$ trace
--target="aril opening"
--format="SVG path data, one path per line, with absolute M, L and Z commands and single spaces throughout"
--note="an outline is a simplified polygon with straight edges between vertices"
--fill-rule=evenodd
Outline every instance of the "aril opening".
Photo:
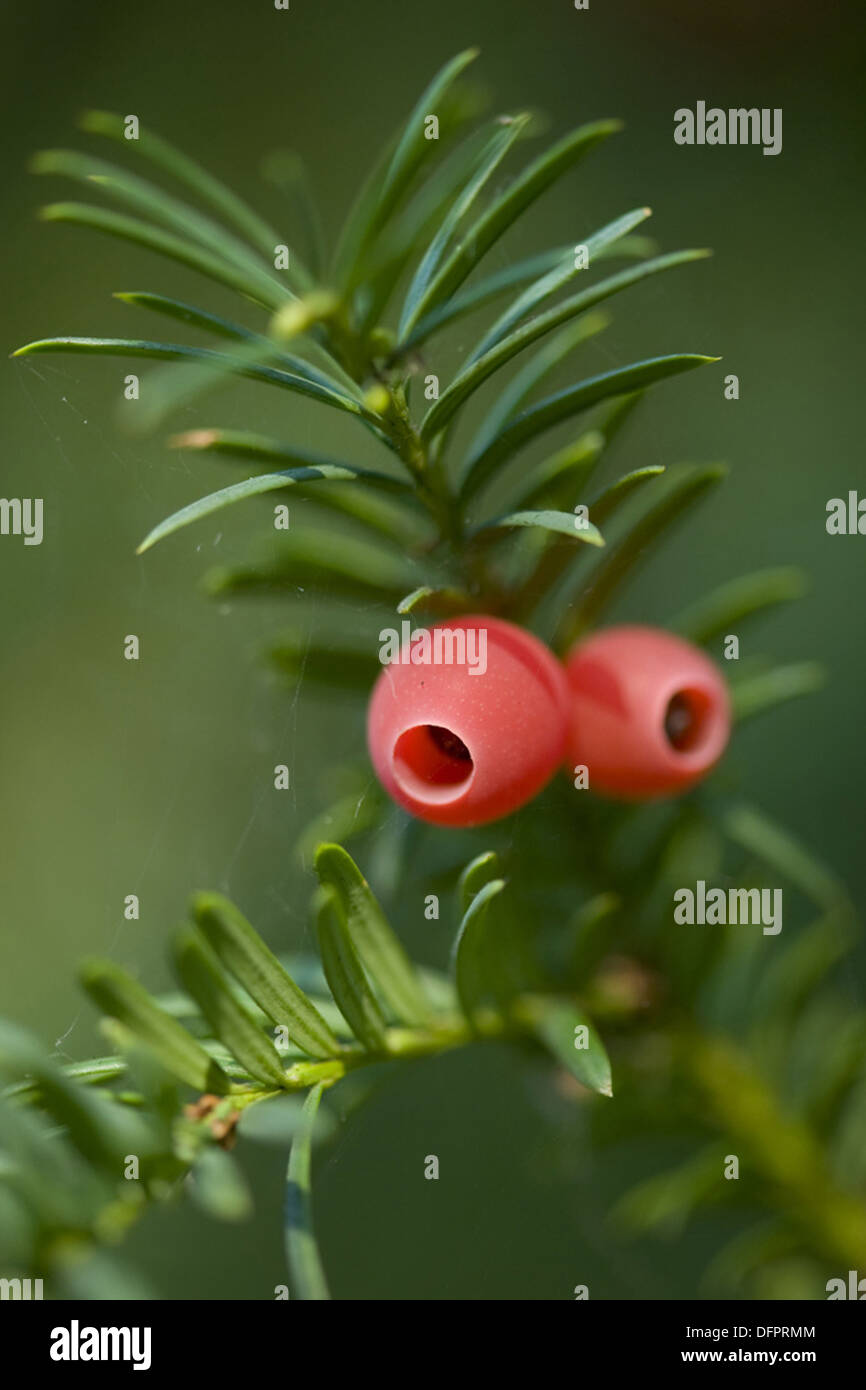
M 424 724 L 407 729 L 398 739 L 393 752 L 393 770 L 396 781 L 407 794 L 429 801 L 444 802 L 455 798 L 462 793 L 475 771 L 470 751 L 457 734 L 443 726 Z
M 708 696 L 700 690 L 683 690 L 674 694 L 667 705 L 664 721 L 665 734 L 672 748 L 683 753 L 696 751 L 704 742 L 709 732 L 712 716 L 712 704 Z

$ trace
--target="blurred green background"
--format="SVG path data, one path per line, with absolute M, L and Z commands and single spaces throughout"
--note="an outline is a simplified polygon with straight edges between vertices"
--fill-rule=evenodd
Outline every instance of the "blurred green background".
M 161 336 L 158 322 L 109 298 L 116 289 L 172 292 L 220 311 L 231 299 L 132 246 L 34 220 L 39 203 L 80 194 L 25 170 L 33 150 L 83 144 L 74 120 L 86 105 L 136 114 L 281 222 L 281 195 L 259 178 L 263 155 L 294 148 L 308 161 L 327 232 L 333 238 L 363 172 L 437 66 L 460 47 L 482 46 L 477 72 L 499 109 L 544 108 L 555 135 L 589 118 L 622 116 L 627 129 L 548 195 L 493 252 L 489 269 L 531 250 L 574 241 L 621 212 L 647 201 L 661 249 L 712 245 L 715 259 L 643 285 L 616 303 L 612 327 L 582 350 L 581 365 L 597 371 L 646 351 L 721 353 L 724 363 L 654 391 L 620 458 L 629 465 L 727 460 L 731 481 L 667 547 L 620 609 L 631 618 L 659 622 L 719 581 L 767 564 L 801 563 L 813 576 L 810 596 L 744 638 L 742 651 L 824 661 L 832 678 L 823 693 L 746 729 L 730 753 L 731 776 L 834 866 L 862 901 L 863 674 L 863 538 L 826 536 L 825 503 L 863 480 L 859 317 L 847 311 L 861 252 L 863 130 L 852 105 L 862 49 L 863 7 L 783 2 L 594 1 L 581 13 L 567 0 L 437 0 L 436 4 L 297 0 L 283 13 L 264 0 L 185 7 L 164 0 L 2 7 L 3 315 L 5 346 L 60 333 Z M 185 531 L 140 559 L 134 546 L 165 513 L 236 476 L 217 462 L 188 460 L 125 427 L 122 380 L 134 363 L 45 357 L 5 362 L 0 379 L 4 495 L 45 498 L 45 543 L 0 538 L 2 625 L 0 1012 L 31 1026 L 72 1059 L 101 1046 L 73 979 L 81 955 L 111 953 L 156 988 L 168 983 L 164 946 L 193 888 L 229 892 L 278 950 L 307 943 L 309 882 L 291 852 L 298 833 L 329 796 L 323 769 L 359 754 L 363 712 L 288 690 L 261 667 L 260 646 L 286 619 L 280 604 L 213 606 L 197 585 L 208 564 L 243 559 L 266 514 L 255 505 Z M 568 1298 L 575 1283 L 589 1283 L 592 1297 L 691 1297 L 703 1261 L 706 1226 L 668 1245 L 618 1245 L 603 1226 L 604 1193 L 623 1179 L 575 1151 L 555 1151 L 525 1077 L 496 1052 L 443 1058 L 396 1075 L 346 1126 L 318 1176 L 317 1212 L 335 1296 L 363 1298 Z M 278 1214 L 283 1157 L 255 1157 L 257 1219 L 244 1229 L 218 1228 L 191 1212 L 160 1211 L 134 1233 L 132 1249 L 161 1296 L 267 1298 L 284 1278 Z M 181 412 L 175 424 L 255 428 L 370 463 L 375 448 L 330 414 L 248 384 L 230 387 Z M 673 143 L 673 110 L 697 102 L 784 108 L 784 152 L 770 159 L 757 148 L 680 148 Z M 420 959 L 445 963 L 449 928 L 407 911 L 407 942 Z M 423 1182 L 423 1158 L 437 1152 L 447 1181 Z M 271 789 L 274 763 L 292 766 L 292 792 Z M 436 366 L 445 376 L 466 341 L 458 335 Z M 125 634 L 140 636 L 140 662 L 121 659 Z M 740 401 L 723 400 L 722 375 L 739 375 Z M 124 922 L 123 897 L 140 895 L 141 920 Z

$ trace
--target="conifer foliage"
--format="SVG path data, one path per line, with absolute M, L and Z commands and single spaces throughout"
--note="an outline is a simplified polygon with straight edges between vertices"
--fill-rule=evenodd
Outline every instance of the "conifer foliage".
M 79 979 L 103 1017 L 106 1056 L 65 1066 L 14 1024 L 0 1029 L 0 1235 L 10 1261 L 58 1291 L 135 1296 L 137 1278 L 113 1247 L 150 1205 L 189 1195 L 219 1219 L 242 1219 L 253 1201 L 236 1156 L 245 1143 L 276 1134 L 287 1146 L 286 1250 L 293 1297 L 330 1296 L 312 1225 L 312 1142 L 339 1144 L 327 1095 L 369 1068 L 489 1044 L 509 1048 L 563 1134 L 563 1153 L 583 1144 L 611 1153 L 652 1129 L 681 1141 L 682 1161 L 620 1194 L 610 1229 L 671 1234 L 712 1206 L 728 1205 L 736 1238 L 721 1242 L 706 1272 L 706 1289 L 724 1293 L 788 1289 L 791 1269 L 844 1270 L 866 1250 L 866 1012 L 839 980 L 857 926 L 844 888 L 801 846 L 718 779 L 646 808 L 605 801 L 560 775 L 524 813 L 473 832 L 418 824 L 372 795 L 360 806 L 354 785 L 305 831 L 297 851 L 308 864 L 319 958 L 289 955 L 278 916 L 256 928 L 224 897 L 198 892 L 173 946 L 178 991 L 159 998 L 109 960 L 84 961 Z M 65 177 L 105 200 L 51 203 L 42 216 L 127 240 L 238 294 L 237 320 L 153 291 L 119 292 L 121 301 L 172 330 L 167 338 L 53 337 L 26 344 L 19 354 L 74 353 L 159 361 L 139 404 L 153 425 L 231 376 L 286 392 L 286 439 L 203 424 L 170 439 L 171 447 L 227 459 L 242 475 L 153 524 L 141 551 L 242 501 L 302 495 L 315 504 L 264 556 L 204 576 L 211 595 L 286 594 L 289 606 L 324 598 L 337 617 L 319 641 L 276 633 L 269 656 L 290 684 L 348 691 L 363 707 L 380 669 L 375 634 L 383 627 L 483 612 L 533 630 L 561 656 L 600 623 L 639 565 L 725 476 L 718 464 L 605 472 L 646 391 L 718 360 L 696 351 L 653 356 L 582 376 L 580 346 L 606 326 L 600 306 L 654 275 L 696 272 L 704 249 L 660 253 L 643 233 L 649 208 L 632 208 L 580 241 L 507 261 L 488 255 L 530 206 L 619 130 L 611 119 L 584 125 L 527 156 L 534 120 L 520 111 L 481 120 L 466 72 L 476 53 L 461 53 L 436 74 L 369 174 L 332 249 L 324 245 L 305 179 L 292 184 L 297 244 L 147 126 L 102 111 L 87 112 L 82 128 L 118 157 L 53 149 L 35 157 L 37 173 Z M 723 635 L 802 593 L 800 573 L 781 567 L 738 578 L 669 617 L 668 628 L 714 655 Z M 676 927 L 671 911 L 674 889 L 700 880 L 785 887 L 791 926 L 778 938 L 744 926 Z M 809 661 L 787 666 L 743 662 L 729 689 L 736 724 L 816 688 L 822 675 Z M 431 893 L 442 894 L 454 941 L 447 971 L 418 968 L 402 947 L 401 916 Z M 291 438 L 294 397 L 352 418 L 366 463 L 314 453 Z M 448 377 L 436 364 L 455 326 L 473 342 Z M 568 443 L 550 451 L 548 433 L 567 424 Z M 722 1177 L 729 1154 L 739 1155 L 739 1181 Z M 363 596 L 366 631 L 349 605 Z

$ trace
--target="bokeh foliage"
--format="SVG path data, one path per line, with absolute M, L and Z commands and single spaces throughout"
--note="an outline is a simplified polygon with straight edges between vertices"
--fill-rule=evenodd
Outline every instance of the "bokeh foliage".
M 561 948 L 561 929 L 563 907 L 573 907 L 576 894 L 575 883 L 580 881 L 588 894 L 590 887 L 596 891 L 586 899 L 589 904 L 600 894 L 609 901 L 609 895 L 616 895 L 618 906 L 611 911 L 609 925 L 625 935 L 604 937 L 606 947 L 617 941 L 622 941 L 626 962 L 631 960 L 629 953 L 639 942 L 637 981 L 633 980 L 632 985 L 642 999 L 640 987 L 641 972 L 658 970 L 669 992 L 662 991 L 662 998 L 668 1001 L 663 1007 L 658 1000 L 653 1000 L 657 1012 L 653 1014 L 640 1013 L 642 1027 L 650 1017 L 663 1020 L 658 1024 L 662 1043 L 671 1045 L 673 1052 L 678 1050 L 672 1045 L 676 1040 L 674 1029 L 668 1024 L 666 1008 L 673 1008 L 673 1001 L 686 1002 L 690 1014 L 697 996 L 695 992 L 707 968 L 707 962 L 697 960 L 690 965 L 680 959 L 681 940 L 670 942 L 666 949 L 655 936 L 649 921 L 645 921 L 639 934 L 635 936 L 638 920 L 650 917 L 648 903 L 652 901 L 654 881 L 651 873 L 659 873 L 658 864 L 663 863 L 667 852 L 675 854 L 681 842 L 698 844 L 697 857 L 690 861 L 681 857 L 677 863 L 680 876 L 667 882 L 682 882 L 683 865 L 687 864 L 701 866 L 717 863 L 720 867 L 724 863 L 718 843 L 728 825 L 746 827 L 747 844 L 757 866 L 769 847 L 778 849 L 778 841 L 773 835 L 761 834 L 762 819 L 726 805 L 718 806 L 712 801 L 709 806 L 689 807 L 687 811 L 672 818 L 675 825 L 657 827 L 658 839 L 650 843 L 647 853 L 647 866 L 642 866 L 634 862 L 635 844 L 639 842 L 639 836 L 629 837 L 625 868 L 619 867 L 615 853 L 601 857 L 609 860 L 609 877 L 601 883 L 596 882 L 596 874 L 584 874 L 589 865 L 597 863 L 599 858 L 595 836 L 581 823 L 580 830 L 581 843 L 585 842 L 587 863 L 581 865 L 581 876 L 577 877 L 573 841 L 563 846 L 562 821 L 562 809 L 555 800 L 556 792 L 551 794 L 549 820 L 540 817 L 530 826 L 521 820 L 520 834 L 534 842 L 536 828 L 543 843 L 546 837 L 558 848 L 558 852 L 549 851 L 548 859 L 560 859 L 560 868 L 564 865 L 567 871 L 559 884 L 553 865 L 533 855 L 533 875 L 523 891 L 531 896 L 533 904 L 537 903 L 536 865 L 544 862 L 551 871 L 544 892 L 545 899 L 549 896 L 551 910 L 558 892 L 557 913 L 551 912 L 551 934 L 554 939 L 548 946 L 555 956 L 557 937 Z M 762 1210 L 766 1207 L 782 1207 L 783 1220 L 800 1207 L 806 1189 L 819 1190 L 814 1202 L 815 1213 L 805 1222 L 807 1229 L 804 1236 L 797 1228 L 793 1243 L 789 1235 L 770 1232 L 766 1249 L 772 1252 L 779 1248 L 782 1252 L 779 1261 L 782 1269 L 781 1280 L 785 1278 L 784 1271 L 792 1261 L 803 1258 L 797 1239 L 803 1242 L 807 1257 L 822 1259 L 828 1257 L 828 1234 L 821 1226 L 823 1220 L 828 1229 L 848 1224 L 837 1220 L 838 1213 L 834 1203 L 832 1182 L 835 1165 L 826 1155 L 814 1160 L 814 1134 L 811 1139 L 812 1151 L 807 1143 L 800 1145 L 803 1160 L 799 1177 L 793 1173 L 780 1173 L 774 1170 L 770 1144 L 762 1143 L 757 1132 L 747 1136 L 750 1143 L 755 1144 L 765 1170 L 761 1174 L 761 1184 L 752 1196 L 756 1206 Z M 668 1180 L 668 1191 L 660 1196 L 658 1191 L 644 1195 L 642 1209 L 639 1197 L 632 1197 L 627 1213 L 631 1219 L 642 1219 L 649 1225 L 654 1221 L 661 1228 L 676 1229 L 676 1222 L 683 1220 L 683 1208 L 692 1200 L 699 1202 L 701 1194 L 701 1175 L 690 1175 L 688 1161 L 680 1178 Z M 787 986 L 795 996 L 793 1002 L 789 999 L 786 1007 L 788 1011 L 783 1026 L 777 1022 L 768 1033 L 758 1031 L 755 1046 L 763 1068 L 771 1050 L 766 1038 L 774 1038 L 775 1055 L 784 1056 L 793 1043 L 795 1022 L 803 1025 L 799 1010 L 793 1007 L 794 1003 L 803 1006 L 807 999 L 806 991 L 815 980 L 803 963 L 800 968 L 809 983 L 798 992 L 792 985 Z M 808 667 L 793 676 L 759 670 L 753 671 L 751 679 L 744 680 L 744 689 L 740 696 L 740 708 L 745 712 L 758 712 L 763 692 L 771 698 L 784 689 L 786 680 L 793 678 L 795 691 L 799 686 L 799 682 L 810 683 L 814 675 L 812 668 Z M 826 896 L 818 901 L 819 908 L 830 907 L 831 927 L 817 927 L 811 935 L 822 944 L 814 946 L 814 957 L 819 963 L 817 969 L 832 964 L 837 948 L 835 944 L 841 916 L 847 921 L 847 909 L 843 896 L 837 893 L 829 905 Z M 695 1062 L 694 1069 L 686 1068 L 681 1073 L 676 1062 L 671 1063 L 666 1075 L 669 1088 L 668 1094 L 676 1098 L 680 1082 L 685 1095 L 688 1086 L 697 1086 L 698 1102 L 694 1108 L 705 1121 L 705 1103 L 709 1093 L 702 1079 L 697 1060 L 701 1051 L 686 1044 L 683 1051 Z M 850 1052 L 840 1043 L 842 1054 L 839 1073 L 830 1078 L 830 1093 L 838 1092 L 840 1099 L 847 1103 L 850 1097 L 844 1081 L 852 1083 L 857 1074 L 858 1043 L 858 1028 L 856 1016 L 851 1029 L 852 1040 Z M 710 1054 L 706 1064 L 720 1075 L 735 1079 L 746 1093 L 751 1083 L 748 1066 L 744 1066 L 739 1058 L 730 1059 L 723 1051 Z M 442 852 L 430 845 L 427 850 L 434 863 L 428 871 L 438 880 L 438 875 L 454 875 L 466 857 L 462 847 L 455 847 L 446 864 L 441 864 Z M 824 1096 L 823 1109 L 819 1105 L 817 1119 L 823 1119 L 825 1127 L 815 1126 L 821 1141 L 835 1143 L 837 1135 L 832 1123 L 827 1127 L 829 1121 L 837 1122 L 841 1113 L 847 1113 L 846 1103 L 838 1113 Z M 681 1127 L 684 1144 L 692 1145 L 692 1135 L 690 1127 L 694 1122 L 694 1114 L 683 1115 L 676 1104 L 672 1117 L 675 1127 Z M 300 653 L 287 638 L 280 647 L 284 669 L 296 670 L 299 657 L 303 655 L 303 642 Z M 387 884 L 389 872 L 393 880 L 399 872 L 399 858 L 395 855 L 396 868 L 386 869 L 386 851 L 380 843 L 382 837 L 377 835 L 374 839 L 376 850 L 382 861 L 378 869 L 383 882 Z M 425 861 L 421 852 L 424 847 L 422 838 L 421 843 L 413 842 L 412 861 L 417 883 L 421 884 L 425 871 Z M 779 1115 L 772 1105 L 763 1098 L 763 1124 L 767 1130 L 779 1124 Z M 520 882 L 518 845 L 513 839 L 509 847 L 515 864 L 509 863 L 508 872 L 512 883 Z M 277 577 L 290 590 L 298 581 L 298 575 L 307 571 L 290 566 Z M 617 827 L 613 817 L 611 825 L 604 821 L 605 844 L 616 846 L 616 831 L 622 839 L 626 830 Z M 237 581 L 223 573 L 211 580 L 212 587 L 224 597 L 231 590 L 223 587 Z M 401 598 L 397 579 L 391 578 L 388 583 L 384 581 L 379 593 L 387 591 L 389 599 Z M 259 586 L 260 566 L 248 568 L 244 582 L 250 589 Z M 739 1016 L 734 1023 L 726 1022 L 727 1030 L 741 1042 L 744 1016 Z M 785 861 L 788 870 L 802 861 L 802 852 L 796 849 Z M 843 1163 L 843 1183 L 859 1183 L 863 1176 L 845 1172 Z M 623 902 L 628 902 L 631 916 L 627 926 L 622 927 Z M 333 567 L 325 578 L 332 594 L 336 591 Z M 698 1197 L 684 1199 L 681 1195 L 682 1191 L 689 1191 L 690 1181 L 698 1193 Z M 627 1044 L 628 1026 L 622 1021 L 624 1054 L 629 1057 Z M 785 1077 L 770 1067 L 772 1082 L 781 1084 Z M 738 1008 L 744 1008 L 743 991 L 734 988 Z M 731 1123 L 731 1116 L 722 1116 L 721 1135 L 728 1137 L 725 1125 Z M 750 978 L 747 964 L 741 963 L 739 967 L 729 966 L 736 977 L 737 968 Z M 525 583 L 514 583 L 513 588 L 517 594 L 525 594 L 527 587 Z M 562 962 L 554 962 L 549 968 L 553 979 L 560 978 L 556 972 Z M 769 1258 L 766 1253 L 759 1258 L 759 1270 L 762 1274 Z M 374 610 L 370 610 L 371 631 L 380 620 Z M 820 1023 L 815 1019 L 811 1024 L 813 1038 L 820 1032 Z M 717 950 L 723 956 L 727 949 L 713 942 L 711 954 Z M 397 822 L 393 833 L 406 834 L 406 828 Z M 757 1113 L 761 1111 L 760 1096 L 756 1096 L 753 1107 Z M 791 1145 L 796 1153 L 798 1136 L 790 1135 Z M 673 976 L 675 984 L 683 988 L 670 990 L 669 976 Z M 603 965 L 604 959 L 593 962 L 591 951 L 588 958 L 591 965 Z M 273 588 L 275 576 L 266 576 L 269 588 Z M 532 921 L 538 920 L 537 906 L 532 907 Z M 315 547 L 315 555 L 320 554 L 326 541 Z M 599 1114 L 599 1124 L 604 1127 L 604 1109 Z M 670 851 L 666 834 L 671 836 L 674 849 Z M 569 814 L 574 814 L 573 800 L 569 798 Z M 579 940 L 583 929 L 579 921 L 576 934 Z M 592 910 L 584 907 L 588 920 L 592 920 Z M 764 996 L 758 990 L 758 1010 Z M 742 882 L 742 869 L 733 881 Z M 737 942 L 731 946 L 732 954 L 737 955 Z M 832 1012 L 835 1006 L 829 1001 L 825 1008 Z M 833 1251 L 834 1259 L 842 1247 L 837 1245 Z M 718 1018 L 724 1020 L 724 1011 L 715 1017 L 719 1027 Z M 710 1130 L 709 1140 L 712 1141 L 717 1131 Z M 660 918 L 656 926 L 659 932 L 664 918 Z M 584 975 L 581 980 L 583 987 L 587 987 L 587 979 Z M 363 558 L 370 560 L 373 556 L 369 550 Z M 830 1196 L 825 1196 L 824 1190 L 829 1183 Z M 713 1111 L 714 1103 L 706 1106 L 708 1113 Z M 763 577 L 759 584 L 766 586 L 769 581 Z M 579 849 L 577 858 L 583 860 L 583 850 Z M 301 564 L 310 559 L 309 555 L 301 557 Z M 696 945 L 694 954 L 701 956 L 701 950 Z M 315 674 L 315 661 L 308 674 Z M 328 643 L 322 657 L 328 658 Z M 799 1046 L 808 1050 L 808 1044 L 804 1042 Z M 350 564 L 348 584 L 352 583 Z M 640 876 L 643 869 L 650 877 Z M 856 1120 L 847 1122 L 856 1128 Z M 645 1120 L 637 1106 L 640 1120 Z M 573 1106 L 568 1112 L 573 1120 Z M 661 888 L 656 884 L 657 893 L 661 895 Z M 808 1002 L 814 1002 L 809 991 Z M 803 947 L 803 954 L 808 956 L 809 952 Z M 357 805 L 357 796 L 350 801 Z M 658 1207 L 662 1209 L 661 1216 L 657 1215 Z M 756 824 L 759 828 L 755 842 Z M 822 1087 L 816 1082 L 819 1094 Z M 630 963 L 624 973 L 633 967 Z M 796 976 L 796 967 L 790 968 Z M 595 434 L 604 433 L 597 428 Z M 653 1202 L 657 1213 L 653 1215 Z M 609 962 L 605 969 L 610 973 Z M 373 597 L 378 597 L 374 587 Z M 850 1093 L 856 1096 L 856 1088 Z M 608 842 L 607 835 L 614 837 Z M 658 1051 L 664 1050 L 660 1043 Z M 405 895 L 405 880 L 402 889 Z M 634 1051 L 641 1052 L 637 1045 Z

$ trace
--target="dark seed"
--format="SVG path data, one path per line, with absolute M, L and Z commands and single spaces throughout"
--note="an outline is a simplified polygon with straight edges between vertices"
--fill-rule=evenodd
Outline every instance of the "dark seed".
M 668 705 L 664 723 L 665 733 L 671 745 L 678 750 L 682 750 L 688 747 L 694 727 L 695 715 L 692 705 L 687 696 L 678 693 L 673 696 Z
M 451 731 L 441 726 L 429 725 L 428 731 L 433 741 L 440 750 L 451 758 L 462 761 L 471 761 L 471 755 L 465 744 Z

